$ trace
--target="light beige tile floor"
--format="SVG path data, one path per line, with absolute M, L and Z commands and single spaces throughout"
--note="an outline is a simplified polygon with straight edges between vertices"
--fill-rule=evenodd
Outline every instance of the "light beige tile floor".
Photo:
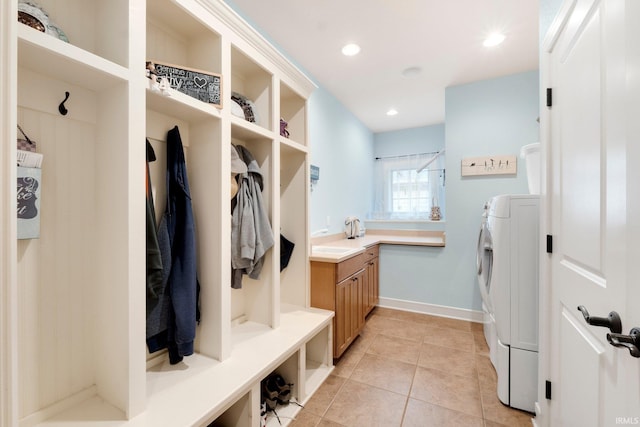
M 501 403 L 496 396 L 496 373 L 488 357 L 488 350 L 480 324 L 382 308 L 376 308 L 367 319 L 367 323 L 361 335 L 337 362 L 332 374 L 309 401 L 291 425 L 295 427 L 370 427 L 374 426 L 457 427 L 508 427 L 531 426 L 533 414 L 509 408 Z

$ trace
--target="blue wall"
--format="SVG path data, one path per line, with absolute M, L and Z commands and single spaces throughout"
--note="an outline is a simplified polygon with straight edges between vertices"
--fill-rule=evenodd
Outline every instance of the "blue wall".
M 383 132 L 374 134 L 374 151 L 375 157 L 380 157 L 427 152 L 438 151 L 445 147 L 445 125 L 443 123 L 434 125 L 388 132 Z
M 373 134 L 349 111 L 334 97 L 323 88 L 319 88 L 312 95 L 309 101 L 309 128 L 311 155 L 311 164 L 320 167 L 320 179 L 312 188 L 310 200 L 310 229 L 312 233 L 318 230 L 329 228 L 329 234 L 341 233 L 344 229 L 344 219 L 348 216 L 356 216 L 364 218 L 372 202 L 373 189 L 371 185 L 373 174 Z M 327 216 L 331 221 L 327 225 Z
M 518 172 L 516 176 L 491 176 L 467 178 L 461 177 L 460 166 L 462 158 L 489 155 L 519 155 L 520 147 L 538 140 L 538 71 L 533 71 L 504 77 L 447 88 L 445 93 L 446 111 L 445 135 L 447 180 L 446 185 L 446 248 L 406 247 L 385 245 L 381 248 L 380 279 L 380 293 L 382 297 L 481 311 L 481 298 L 477 289 L 475 274 L 476 245 L 483 205 L 492 195 L 527 192 L 526 173 L 523 162 L 518 158 Z

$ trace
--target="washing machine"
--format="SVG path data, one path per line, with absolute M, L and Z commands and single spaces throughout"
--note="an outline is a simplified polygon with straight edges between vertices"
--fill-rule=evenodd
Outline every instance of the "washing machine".
M 504 404 L 534 413 L 534 403 L 537 397 L 538 332 L 539 230 L 539 195 L 501 195 L 493 198 L 485 206 L 478 240 L 477 257 L 477 269 L 478 283 L 483 302 L 484 331 L 489 350 L 490 359 L 496 370 L 498 379 L 497 395 Z

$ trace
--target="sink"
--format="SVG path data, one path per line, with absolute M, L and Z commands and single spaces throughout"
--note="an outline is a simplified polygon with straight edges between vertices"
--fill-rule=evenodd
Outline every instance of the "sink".
M 312 246 L 312 253 L 323 254 L 329 254 L 340 255 L 345 254 L 350 252 L 354 252 L 358 250 L 357 248 L 343 247 L 321 246 Z

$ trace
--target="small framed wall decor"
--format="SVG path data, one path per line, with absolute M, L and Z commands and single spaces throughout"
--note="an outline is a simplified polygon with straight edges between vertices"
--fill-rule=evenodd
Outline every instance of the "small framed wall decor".
M 319 167 L 315 165 L 310 165 L 310 180 L 313 182 L 317 182 L 319 179 Z

